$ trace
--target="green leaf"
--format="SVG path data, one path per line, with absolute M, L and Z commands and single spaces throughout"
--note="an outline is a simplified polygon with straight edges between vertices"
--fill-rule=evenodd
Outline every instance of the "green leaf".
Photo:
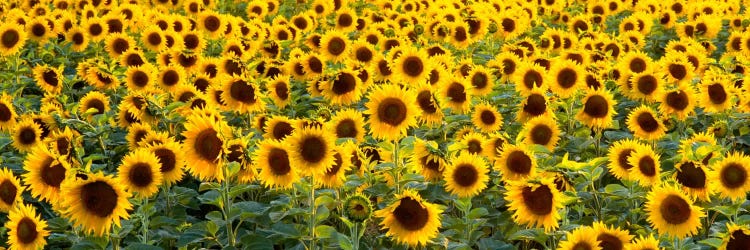
M 199 187 L 198 192 L 203 192 L 207 190 L 217 190 L 220 188 L 220 184 L 219 183 L 209 182 L 202 182 Z
M 213 221 L 207 221 L 206 225 L 206 229 L 209 235 L 216 235 L 217 231 L 218 233 L 219 226 Z
M 629 190 L 623 186 L 618 184 L 610 184 L 605 187 L 604 191 L 609 194 L 614 195 L 621 197 L 627 197 L 629 194 Z
M 240 241 L 244 247 L 248 249 L 267 250 L 273 250 L 274 248 L 273 243 L 270 239 L 256 235 L 248 235 L 243 237 L 242 237 Z
M 719 248 L 723 244 L 723 240 L 718 238 L 710 238 L 706 239 L 699 241 L 699 243 L 710 246 L 715 248 Z
M 325 206 L 322 205 L 318 207 L 315 214 L 315 219 L 316 223 L 319 223 L 325 220 L 329 217 L 330 213 L 330 210 Z
M 476 219 L 480 218 L 489 214 L 488 210 L 484 207 L 478 207 L 480 208 L 475 208 L 471 210 L 469 214 L 467 215 L 469 219 Z
M 336 229 L 330 226 L 326 225 L 320 225 L 316 227 L 315 228 L 315 236 L 324 239 L 331 238 L 332 236 L 333 235 L 337 233 Z
M 162 250 L 162 248 L 156 246 L 144 244 L 142 243 L 135 243 L 130 245 L 125 248 L 126 249 L 130 250 L 131 249 L 136 250 L 134 249 L 141 250 Z

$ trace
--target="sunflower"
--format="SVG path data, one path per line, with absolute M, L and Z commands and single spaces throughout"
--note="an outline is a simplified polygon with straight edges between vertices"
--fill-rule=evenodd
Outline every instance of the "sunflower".
M 672 177 L 679 183 L 683 191 L 684 191 L 692 197 L 697 198 L 701 200 L 710 201 L 710 192 L 707 171 L 704 166 L 700 163 L 692 161 L 681 161 L 675 165 L 675 172 Z
M 594 250 L 601 249 L 600 245 L 600 241 L 592 237 L 596 233 L 592 227 L 586 226 L 581 226 L 572 231 L 566 233 L 565 240 L 560 241 L 557 250 Z
M 439 108 L 438 103 L 434 95 L 435 95 L 433 88 L 427 84 L 423 83 L 418 85 L 416 89 L 416 99 L 417 105 L 421 111 L 421 115 L 419 116 L 419 120 L 429 126 L 435 125 L 443 122 L 444 113 Z
M 629 245 L 627 249 L 630 250 L 659 250 L 663 249 L 659 247 L 660 242 L 657 238 L 653 238 L 655 237 L 651 234 L 647 236 L 642 236 L 642 235 L 632 241 Z
M 372 214 L 372 205 L 370 199 L 363 195 L 359 193 L 348 196 L 343 205 L 344 207 L 344 213 L 346 217 L 353 221 L 358 223 L 363 222 L 370 218 Z
M 185 159 L 185 154 L 182 149 L 182 145 L 173 140 L 169 140 L 160 144 L 155 144 L 147 147 L 148 150 L 155 155 L 159 163 L 160 170 L 164 184 L 170 185 L 174 184 L 182 179 L 184 175 Z
M 330 121 L 326 123 L 327 130 L 334 131 L 337 138 L 353 138 L 358 141 L 362 142 L 366 133 L 364 126 L 365 122 L 361 112 L 354 109 L 345 109 L 337 112 L 335 116 L 330 119 Z
M 198 20 L 197 25 L 198 29 L 203 31 L 206 34 L 212 39 L 216 39 L 224 33 L 227 26 L 227 20 L 224 16 L 213 11 L 208 10 L 206 11 L 202 11 L 198 16 Z
M 560 139 L 560 131 L 556 121 L 553 116 L 537 116 L 527 121 L 523 126 L 522 134 L 524 134 L 524 143 L 528 145 L 537 144 L 545 147 L 552 152 Z
M 437 205 L 424 201 L 417 192 L 406 189 L 400 194 L 396 195 L 396 200 L 390 205 L 374 213 L 376 217 L 383 218 L 383 220 L 380 224 L 383 230 L 387 230 L 386 236 L 392 236 L 399 244 L 406 244 L 413 247 L 425 245 L 432 239 L 437 238 L 441 224 L 440 219 L 443 209 Z
M 418 139 L 414 144 L 413 153 L 409 160 L 410 165 L 426 179 L 424 180 L 433 181 L 439 181 L 443 175 L 444 169 L 446 164 L 444 159 L 437 153 L 437 146 L 434 142 Z
M 346 35 L 339 31 L 331 30 L 321 37 L 320 42 L 320 51 L 328 60 L 332 61 L 337 62 L 342 60 L 348 56 L 348 51 L 350 48 L 350 42 L 346 36 Z
M 326 65 L 324 59 L 319 55 L 314 53 L 310 53 L 301 57 L 302 61 L 303 70 L 305 71 L 307 79 L 315 79 L 323 73 L 325 69 Z
M 442 102 L 445 106 L 451 108 L 452 112 L 462 114 L 469 110 L 470 105 L 471 101 L 470 87 L 463 81 L 458 78 L 454 78 L 450 80 L 445 82 L 442 86 L 439 86 L 439 91 Z
M 134 39 L 130 36 L 126 34 L 120 33 L 109 34 L 105 39 L 105 49 L 111 58 L 119 58 L 123 53 L 131 48 L 133 48 L 137 45 Z
M 445 171 L 443 171 L 443 179 L 446 181 L 445 186 L 445 190 L 462 198 L 472 197 L 478 194 L 487 187 L 487 183 L 489 180 L 489 169 L 487 165 L 481 157 L 476 157 L 472 154 L 463 152 L 460 155 L 451 160 L 451 164 L 446 167 Z
M 694 73 L 694 67 L 688 59 L 679 53 L 667 53 L 661 60 L 661 71 L 666 73 L 667 78 L 668 82 L 687 83 L 693 79 Z
M 13 105 L 13 98 L 9 95 L 4 92 L 0 95 L 0 131 L 8 131 L 15 127 L 16 121 L 18 116 Z
M 337 146 L 334 150 L 333 156 L 334 160 L 332 165 L 329 169 L 324 172 L 317 175 L 314 180 L 317 184 L 323 187 L 328 188 L 342 188 L 346 180 L 346 174 L 352 166 L 351 159 L 348 154 L 345 153 L 348 151 L 341 146 Z
M 502 151 L 495 163 L 495 168 L 501 172 L 503 180 L 510 181 L 523 180 L 536 175 L 536 170 L 537 166 L 536 159 L 532 152 L 524 145 L 513 145 L 506 143 L 503 147 Z
M 123 157 L 121 165 L 118 168 L 118 174 L 117 181 L 123 185 L 128 191 L 137 193 L 136 197 L 143 199 L 147 199 L 159 192 L 159 186 L 162 182 L 163 178 L 162 172 L 156 169 L 161 165 L 156 155 L 147 149 L 136 149 Z
M 109 103 L 109 98 L 105 94 L 98 91 L 91 91 L 81 98 L 79 102 L 79 114 L 83 115 L 87 113 L 89 118 L 94 115 L 103 114 L 109 111 L 110 108 Z M 89 111 L 92 110 L 92 112 Z
M 224 79 L 224 84 L 222 88 L 223 91 L 221 95 L 222 102 L 224 102 L 234 110 L 241 113 L 247 113 L 261 111 L 265 108 L 265 104 L 260 94 L 259 87 L 252 83 L 247 79 L 235 76 Z
M 185 82 L 187 77 L 184 69 L 180 66 L 172 64 L 174 65 L 171 65 L 159 68 L 159 72 L 156 79 L 159 85 L 164 91 L 169 92 L 175 91 L 177 87 Z
M 390 140 L 396 140 L 406 134 L 408 128 L 416 125 L 417 119 L 421 112 L 417 107 L 416 97 L 412 91 L 408 89 L 403 89 L 397 85 L 389 84 L 376 86 L 369 96 L 369 100 L 366 104 L 367 109 L 364 113 L 369 115 L 369 125 L 372 136 L 377 139 Z
M 107 24 L 102 19 L 97 17 L 87 19 L 83 20 L 80 26 L 83 28 L 87 38 L 94 42 L 98 42 L 103 40 L 108 33 L 109 28 Z
M 714 193 L 718 193 L 721 198 L 729 198 L 735 200 L 746 197 L 747 192 L 750 191 L 750 166 L 747 165 L 750 161 L 750 158 L 742 153 L 735 152 L 727 155 L 725 158 L 711 165 L 711 171 L 709 171 L 708 176 Z
M 553 108 L 549 107 L 552 104 L 543 89 L 535 88 L 529 92 L 519 104 L 518 112 L 516 116 L 516 121 L 524 122 L 534 117 L 543 116 L 552 116 L 552 112 Z
M 141 31 L 141 41 L 144 47 L 154 52 L 159 52 L 166 48 L 165 32 L 157 26 L 148 26 L 145 30 Z
M 532 179 L 509 182 L 508 190 L 505 194 L 505 199 L 508 203 L 508 209 L 513 211 L 513 219 L 516 223 L 529 225 L 533 227 L 543 227 L 546 233 L 558 227 L 558 222 L 562 216 L 557 211 L 565 206 L 561 203 L 562 195 L 556 188 L 552 178 L 537 179 Z
M 276 106 L 283 109 L 285 107 L 290 103 L 291 88 L 291 84 L 290 80 L 288 76 L 279 76 L 274 78 L 271 82 L 267 83 L 268 95 L 273 101 Z
M 188 169 L 195 177 L 205 181 L 212 180 L 223 181 L 223 168 L 220 162 L 225 143 L 230 139 L 229 127 L 224 122 L 205 115 L 193 115 L 187 119 L 185 126 L 185 130 L 182 134 L 185 138 L 183 143 L 183 147 L 186 157 L 186 162 L 189 162 Z
M 630 241 L 632 237 L 628 232 L 617 227 L 609 227 L 602 222 L 598 221 L 593 224 L 593 235 L 596 235 L 596 240 L 600 243 L 597 245 L 603 249 L 628 249 Z
M 132 204 L 127 200 L 131 195 L 115 178 L 99 173 L 92 173 L 83 178 L 71 179 L 63 182 L 60 189 L 62 192 L 60 201 L 65 209 L 64 214 L 68 217 L 75 227 L 81 227 L 85 233 L 92 233 L 97 236 L 107 235 L 110 231 L 113 224 L 119 226 L 121 219 L 129 219 L 128 210 L 132 210 Z
M 140 144 L 149 134 L 153 133 L 151 126 L 147 123 L 136 123 L 129 127 L 126 137 L 127 142 L 130 149 L 134 149 L 138 148 Z
M 696 101 L 694 89 L 688 84 L 678 84 L 677 88 L 663 93 L 660 99 L 660 103 L 659 110 L 666 115 L 675 115 L 679 121 L 685 121 L 690 115 L 694 113 L 694 109 Z
M 653 71 L 654 64 L 652 59 L 646 53 L 639 51 L 632 51 L 623 56 L 618 67 L 621 72 L 628 72 L 634 74 L 638 74 L 644 72 L 649 72 Z
M 5 225 L 8 230 L 8 236 L 7 243 L 10 249 L 42 249 L 45 247 L 46 243 L 45 237 L 49 236 L 48 226 L 46 221 L 41 219 L 39 215 L 36 212 L 34 206 L 22 204 L 18 208 L 11 211 L 8 216 L 8 220 Z
M 320 86 L 322 89 L 322 95 L 334 105 L 349 105 L 356 102 L 361 98 L 364 88 L 363 83 L 355 71 L 347 69 L 341 70 L 334 76 L 330 80 L 322 82 Z
M 651 146 L 639 145 L 630 155 L 627 159 L 629 166 L 634 166 L 627 171 L 629 171 L 628 176 L 632 179 L 638 181 L 641 186 L 649 187 L 657 185 L 660 181 L 661 166 L 660 161 L 660 156 L 656 154 Z
M 70 167 L 63 157 L 60 157 L 51 152 L 47 147 L 41 145 L 33 148 L 29 156 L 24 162 L 24 169 L 28 172 L 23 175 L 24 182 L 29 186 L 32 196 L 46 201 L 52 204 L 57 205 L 61 197 L 61 184 L 65 181 L 67 171 Z
M 704 77 L 702 82 L 698 84 L 699 88 L 699 98 L 698 102 L 705 112 L 710 113 L 719 113 L 732 107 L 733 103 L 733 90 L 728 81 L 722 77 L 718 77 L 713 79 L 706 79 L 710 77 Z
M 644 210 L 648 213 L 647 220 L 659 234 L 666 234 L 680 238 L 696 234 L 701 226 L 701 218 L 706 216 L 701 207 L 693 205 L 693 201 L 676 187 L 667 185 L 669 186 L 654 187 L 648 194 Z
M 335 143 L 334 135 L 321 127 L 313 126 L 296 129 L 285 141 L 285 148 L 289 155 L 292 167 L 302 173 L 306 175 L 323 173 L 330 169 L 335 160 L 333 155 Z
M 37 65 L 33 70 L 35 80 L 38 86 L 48 94 L 58 94 L 61 92 L 63 83 L 62 81 L 64 77 L 62 74 L 62 68 L 60 67 L 55 68 L 47 65 Z
M 627 118 L 628 129 L 633 132 L 635 137 L 646 140 L 657 140 L 665 135 L 666 128 L 654 110 L 647 106 L 643 105 L 631 111 Z
M 13 141 L 12 145 L 17 149 L 22 152 L 26 152 L 38 144 L 41 140 L 42 128 L 37 124 L 29 117 L 21 118 L 21 121 L 16 124 L 13 129 Z
M 467 152 L 471 154 L 478 155 L 483 155 L 484 151 L 483 148 L 484 142 L 486 138 L 483 134 L 472 132 L 470 132 L 457 139 L 458 143 L 454 145 L 459 145 Z
M 13 55 L 19 51 L 25 44 L 27 39 L 27 33 L 20 24 L 9 22 L 4 22 L 0 27 L 0 55 L 5 57 Z
M 650 102 L 656 101 L 662 95 L 665 83 L 661 75 L 646 71 L 647 72 L 637 73 L 631 76 L 629 83 L 632 88 L 629 95 L 630 96 Z
M 21 186 L 19 180 L 13 175 L 12 171 L 8 168 L 2 168 L 0 171 L 0 211 L 5 212 L 12 210 L 16 207 L 16 203 L 21 203 L 22 201 L 21 195 L 25 188 Z
M 286 137 L 290 135 L 294 132 L 296 123 L 292 120 L 285 116 L 272 116 L 271 118 L 267 119 L 264 123 L 263 129 L 264 133 L 263 137 L 267 139 L 272 139 L 281 141 Z
M 128 67 L 132 67 L 139 66 L 146 64 L 148 61 L 142 51 L 135 48 L 130 48 L 121 54 L 120 59 L 120 65 Z
M 746 249 L 750 241 L 750 228 L 746 225 L 740 225 L 732 223 L 727 225 L 727 232 L 723 238 L 721 247 L 718 249 L 729 250 L 737 250 Z
M 498 112 L 496 108 L 488 103 L 484 102 L 474 106 L 474 111 L 471 118 L 474 126 L 478 127 L 481 131 L 487 133 L 491 133 L 500 130 L 503 124 L 503 120 L 502 115 Z
M 267 139 L 260 142 L 258 148 L 255 152 L 253 162 L 257 164 L 261 170 L 259 174 L 260 180 L 268 187 L 291 188 L 293 183 L 299 179 L 298 170 L 292 168 L 291 161 L 288 151 L 281 142 L 271 139 Z
M 585 72 L 583 66 L 569 60 L 557 60 L 552 66 L 548 72 L 550 81 L 550 90 L 556 95 L 561 98 L 568 98 L 575 95 L 576 91 L 585 84 L 584 73 Z
M 44 139 L 45 143 L 49 145 L 50 151 L 57 155 L 63 156 L 67 156 L 71 153 L 74 146 L 74 138 L 80 135 L 77 131 L 69 129 L 71 128 L 66 126 L 63 130 L 58 129 L 52 132 L 48 137 Z
M 394 71 L 393 77 L 398 82 L 403 82 L 411 85 L 415 85 L 428 79 L 433 66 L 431 62 L 428 59 L 427 52 L 413 47 L 408 47 L 401 51 L 400 55 L 388 66 Z
M 623 139 L 613 143 L 610 147 L 608 151 L 609 165 L 608 163 L 609 172 L 617 178 L 621 180 L 630 180 L 634 179 L 630 176 L 630 170 L 634 167 L 629 160 L 634 153 L 639 148 L 644 146 L 639 141 L 631 139 Z
M 516 90 L 524 96 L 528 96 L 532 91 L 534 89 L 539 88 L 543 91 L 548 88 L 546 73 L 545 68 L 537 64 L 532 64 L 528 62 L 524 62 L 519 65 L 517 69 L 513 74 L 511 81 L 515 83 Z

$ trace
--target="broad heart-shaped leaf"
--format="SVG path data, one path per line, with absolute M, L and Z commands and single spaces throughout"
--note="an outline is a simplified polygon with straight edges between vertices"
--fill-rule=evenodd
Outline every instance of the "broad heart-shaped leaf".
M 258 235 L 249 235 L 242 237 L 240 241 L 245 249 L 264 250 L 272 250 L 274 249 L 273 242 L 269 239 L 262 237 Z
M 475 208 L 471 210 L 469 214 L 467 215 L 469 219 L 476 219 L 480 218 L 489 214 L 488 210 L 484 207 L 478 207 L 480 208 Z
M 319 223 L 328 219 L 329 215 L 330 215 L 330 211 L 326 206 L 322 205 L 319 205 L 317 209 L 315 215 L 315 219 L 316 223 Z
M 87 237 L 75 243 L 70 249 L 73 250 L 82 250 L 101 249 L 105 249 L 107 244 L 107 243 L 106 239 L 102 240 L 100 240 L 104 238 Z
M 204 239 L 207 233 L 207 227 L 205 221 L 194 224 L 184 232 L 180 236 L 177 242 L 177 247 L 184 247 L 192 243 L 198 242 Z
M 214 205 L 218 207 L 221 207 L 221 194 L 216 190 L 210 190 L 205 193 L 197 197 L 203 204 L 209 204 Z
M 723 240 L 718 238 L 710 238 L 699 241 L 698 243 L 704 244 L 715 248 L 720 248 L 723 243 Z
M 626 197 L 629 195 L 630 191 L 625 187 L 621 185 L 617 184 L 610 184 L 605 187 L 604 191 L 609 194 L 621 197 Z
M 337 233 L 336 229 L 330 226 L 326 225 L 319 225 L 315 227 L 315 233 L 316 237 L 324 239 L 330 238 Z
M 253 201 L 245 201 L 232 204 L 232 208 L 230 216 L 230 221 L 233 221 L 239 218 L 239 219 L 243 220 L 249 218 L 256 217 L 262 215 L 269 209 L 268 205 L 260 203 Z
M 509 236 L 510 241 L 511 240 L 532 240 L 538 243 L 543 244 L 544 244 L 548 237 L 542 229 L 538 229 L 534 228 L 536 229 L 523 229 L 516 232 Z

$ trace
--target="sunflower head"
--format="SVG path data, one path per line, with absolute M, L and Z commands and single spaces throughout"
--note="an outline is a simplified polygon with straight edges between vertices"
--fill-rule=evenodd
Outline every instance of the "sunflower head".
M 402 193 L 397 195 L 395 201 L 385 208 L 375 212 L 375 216 L 384 219 L 381 223 L 383 229 L 387 230 L 386 235 L 393 237 L 396 242 L 413 246 L 425 245 L 438 234 L 440 225 L 440 215 L 443 210 L 436 205 L 423 200 L 419 194 L 414 191 L 408 190 L 404 190 Z
M 711 181 L 712 188 L 721 198 L 739 199 L 743 198 L 750 189 L 750 166 L 749 168 L 750 157 L 737 152 L 728 154 L 721 160 L 712 164 L 709 178 Z
M 502 174 L 502 178 L 507 181 L 514 180 L 522 180 L 536 175 L 536 160 L 533 154 L 523 145 L 511 145 L 506 143 L 503 147 L 499 160 L 496 160 L 495 166 Z
M 290 156 L 290 152 L 285 148 L 281 142 L 270 139 L 266 139 L 261 142 L 258 150 L 255 151 L 253 162 L 259 166 L 261 170 L 259 174 L 260 180 L 268 187 L 291 188 L 293 183 L 299 180 L 298 172 L 300 171 L 293 168 Z
M 7 212 L 13 209 L 21 200 L 21 195 L 25 188 L 21 186 L 19 181 L 8 168 L 0 169 L 0 211 Z
M 25 117 L 19 122 L 14 126 L 13 133 L 13 141 L 12 145 L 17 149 L 22 152 L 26 152 L 35 146 L 38 145 L 41 140 L 42 130 L 40 125 L 36 123 L 29 117 Z
M 558 227 L 558 220 L 562 217 L 557 211 L 563 207 L 561 200 L 561 194 L 556 188 L 552 178 L 533 178 L 524 180 L 512 182 L 506 193 L 505 199 L 509 202 L 509 210 L 513 211 L 513 218 L 516 223 L 529 225 L 535 227 L 542 227 L 545 231 L 549 231 Z
M 66 208 L 64 212 L 70 218 L 74 225 L 82 227 L 84 232 L 99 236 L 106 235 L 111 229 L 112 224 L 119 225 L 121 220 L 129 218 L 128 210 L 132 208 L 132 204 L 127 200 L 131 195 L 115 178 L 99 173 L 87 174 L 85 179 L 77 178 L 63 182 L 61 187 L 62 193 L 61 206 Z
M 630 112 L 627 120 L 628 128 L 633 132 L 635 137 L 647 140 L 655 140 L 659 139 L 665 135 L 666 129 L 662 121 L 654 110 L 647 106 L 643 105 Z
M 408 89 L 404 89 L 396 85 L 389 84 L 387 85 L 381 85 L 377 87 L 371 92 L 365 113 L 369 115 L 369 121 L 372 137 L 380 139 L 393 140 L 405 135 L 408 128 L 416 125 L 417 117 L 421 111 L 416 106 L 416 99 L 414 94 Z
M 46 238 L 49 234 L 46 221 L 42 220 L 32 205 L 24 204 L 9 212 L 8 221 L 4 226 L 8 229 L 8 243 L 11 249 L 41 249 L 45 247 L 46 243 L 45 236 Z
M 347 217 L 352 221 L 360 223 L 365 221 L 371 217 L 373 210 L 370 199 L 361 194 L 355 194 L 347 198 L 344 203 L 344 212 Z
M 469 153 L 463 152 L 460 155 L 453 159 L 451 163 L 443 172 L 443 178 L 446 182 L 445 187 L 447 191 L 462 198 L 471 197 L 478 194 L 487 187 L 487 183 L 489 180 L 489 169 L 484 160 L 480 157 L 476 157 Z
M 291 161 L 291 165 L 301 173 L 310 174 L 320 174 L 329 170 L 334 163 L 334 148 L 335 144 L 332 133 L 320 127 L 314 126 L 311 127 L 296 129 L 289 138 L 285 140 L 286 144 L 286 149 L 289 153 L 289 157 Z
M 746 225 L 740 225 L 732 223 L 727 225 L 727 230 L 726 234 L 723 238 L 722 246 L 718 249 L 725 249 L 730 250 L 739 249 L 743 249 L 750 245 L 750 228 Z
M 668 234 L 676 237 L 683 238 L 686 236 L 695 234 L 701 226 L 701 218 L 706 216 L 701 207 L 693 205 L 693 201 L 676 187 L 667 185 L 667 186 L 656 187 L 651 190 L 647 196 L 647 202 L 645 206 L 645 210 L 648 214 L 647 219 L 659 234 Z
M 118 168 L 118 182 L 124 184 L 127 190 L 137 193 L 137 197 L 142 198 L 151 197 L 159 191 L 159 186 L 162 182 L 163 176 L 160 170 L 160 159 L 152 152 L 144 148 L 134 150 L 124 157 L 121 164 Z

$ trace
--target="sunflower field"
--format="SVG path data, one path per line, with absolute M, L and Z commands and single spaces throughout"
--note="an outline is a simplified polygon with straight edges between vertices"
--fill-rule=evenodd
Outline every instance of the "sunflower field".
M 4 0 L 0 2 L 0 249 L 563 249 L 567 250 L 750 249 L 750 0 L 100 0 Z

